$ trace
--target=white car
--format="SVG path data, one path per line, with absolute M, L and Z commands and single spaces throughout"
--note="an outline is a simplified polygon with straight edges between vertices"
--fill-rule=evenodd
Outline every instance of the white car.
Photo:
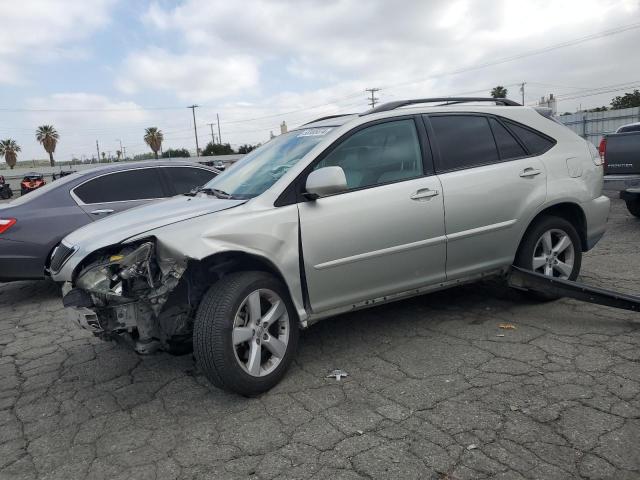
M 294 357 L 299 329 L 326 317 L 506 273 L 512 264 L 557 278 L 574 280 L 580 271 L 582 252 L 591 249 L 604 233 L 610 200 L 602 194 L 603 170 L 597 150 L 570 130 L 535 110 L 504 99 L 418 99 L 383 105 L 363 114 L 323 118 L 278 137 L 252 152 L 193 196 L 181 196 L 126 212 L 77 230 L 63 240 L 52 260 L 54 280 L 65 282 L 63 300 L 75 321 L 103 337 L 130 336 L 140 353 L 192 344 L 196 358 L 207 377 L 218 386 L 248 395 L 261 393 L 279 382 Z

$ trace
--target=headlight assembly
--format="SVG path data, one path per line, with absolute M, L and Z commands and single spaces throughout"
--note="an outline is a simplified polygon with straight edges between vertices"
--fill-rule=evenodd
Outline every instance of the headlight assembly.
M 144 276 L 149 286 L 153 288 L 153 282 L 150 261 L 154 246 L 152 242 L 145 242 L 130 252 L 108 256 L 105 261 L 87 268 L 80 274 L 75 283 L 77 287 L 90 292 L 108 295 L 123 296 L 123 280 L 128 280 L 140 276 Z

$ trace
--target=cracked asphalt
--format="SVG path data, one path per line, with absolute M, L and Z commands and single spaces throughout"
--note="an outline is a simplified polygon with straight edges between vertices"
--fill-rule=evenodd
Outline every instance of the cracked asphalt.
M 55 284 L 46 281 L 0 284 L 0 479 L 113 479 L 276 479 L 472 479 L 481 478 L 522 479 L 640 479 L 640 314 L 566 300 L 544 304 L 524 300 L 516 293 L 493 283 L 466 286 L 324 321 L 303 332 L 297 361 L 282 383 L 260 398 L 246 399 L 214 389 L 196 369 L 190 356 L 175 357 L 163 354 L 142 358 L 124 347 L 99 341 L 86 332 L 69 329 Z M 607 235 L 583 261 L 583 279 L 590 283 L 630 292 L 638 291 L 640 221 L 630 216 L 619 199 L 614 201 Z M 350 374 L 339 382 L 325 376 L 336 367 Z M 511 323 L 516 329 L 499 329 L 500 323 Z

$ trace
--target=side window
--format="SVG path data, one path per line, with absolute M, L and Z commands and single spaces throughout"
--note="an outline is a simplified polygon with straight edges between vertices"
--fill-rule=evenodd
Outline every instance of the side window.
M 493 118 L 490 118 L 489 121 L 491 125 L 500 155 L 500 160 L 505 160 L 522 157 L 527 155 L 527 153 L 524 149 L 513 136 L 502 124 Z
M 440 153 L 440 158 L 437 167 L 438 171 L 456 170 L 498 162 L 499 158 L 495 142 L 487 118 L 483 116 L 463 115 L 439 115 L 427 117 L 435 132 L 436 140 Z
M 547 151 L 555 145 L 553 141 L 542 135 L 534 131 L 509 121 L 505 121 L 505 123 L 510 130 L 522 141 L 531 155 L 539 155 Z
M 422 157 L 417 133 L 414 121 L 409 119 L 387 122 L 371 126 L 355 133 L 349 137 L 328 154 L 314 169 L 329 166 L 340 166 L 344 170 L 349 190 L 418 177 L 423 175 Z
M 167 167 L 163 169 L 166 173 L 175 189 L 176 194 L 181 194 L 189 192 L 195 188 L 203 185 L 209 181 L 215 176 L 215 172 L 199 168 L 185 167 Z
M 83 202 L 88 204 L 120 201 L 150 199 L 166 197 L 166 195 L 162 186 L 160 174 L 156 168 L 145 168 L 108 174 L 89 181 L 75 188 L 74 192 Z

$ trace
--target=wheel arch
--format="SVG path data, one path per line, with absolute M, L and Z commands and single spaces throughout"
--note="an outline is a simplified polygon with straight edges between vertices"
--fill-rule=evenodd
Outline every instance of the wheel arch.
M 519 240 L 516 256 L 522 244 L 523 240 L 536 221 L 545 216 L 554 216 L 562 218 L 570 222 L 575 227 L 579 237 L 582 251 L 588 251 L 587 228 L 586 216 L 582 208 L 578 203 L 567 201 L 563 201 L 550 205 L 546 205 L 543 209 L 536 213 L 522 233 Z
M 223 279 L 225 275 L 232 273 L 244 271 L 260 271 L 268 273 L 272 275 L 282 283 L 289 294 L 291 301 L 296 304 L 294 293 L 281 270 L 269 258 L 239 250 L 232 250 L 216 253 L 198 260 L 189 260 L 185 276 L 202 290 L 196 293 L 198 303 L 208 288 L 217 281 Z

